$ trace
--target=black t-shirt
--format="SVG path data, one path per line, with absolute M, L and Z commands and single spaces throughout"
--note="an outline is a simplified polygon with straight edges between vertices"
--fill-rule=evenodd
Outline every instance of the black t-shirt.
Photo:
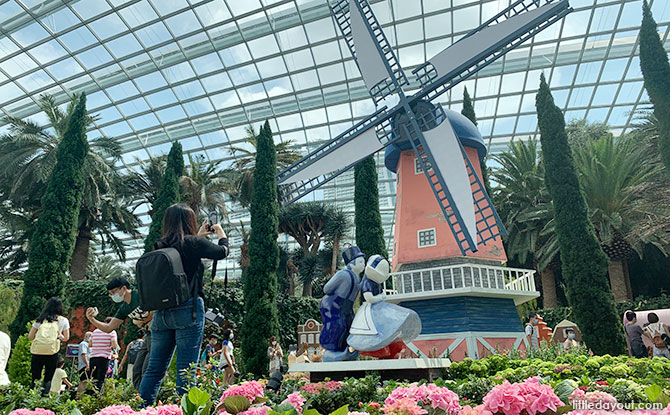
M 188 278 L 189 284 L 192 283 L 192 278 L 198 278 L 198 295 L 204 299 L 203 280 L 204 266 L 201 260 L 204 258 L 216 260 L 220 260 L 226 258 L 229 252 L 228 243 L 228 238 L 220 238 L 217 245 L 206 238 L 193 235 L 185 236 L 183 245 L 179 246 L 178 244 L 168 245 L 163 240 L 159 240 L 153 248 L 163 248 L 169 246 L 176 248 L 180 253 L 184 270 Z

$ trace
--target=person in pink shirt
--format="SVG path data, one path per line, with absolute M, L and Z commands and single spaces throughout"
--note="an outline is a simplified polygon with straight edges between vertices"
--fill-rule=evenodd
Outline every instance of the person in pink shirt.
M 96 328 L 91 335 L 91 340 L 89 345 L 90 357 L 89 359 L 92 379 L 95 379 L 98 390 L 102 390 L 109 366 L 111 356 L 113 352 L 118 346 L 117 331 L 112 331 L 108 333 Z M 106 319 L 111 321 L 111 318 Z

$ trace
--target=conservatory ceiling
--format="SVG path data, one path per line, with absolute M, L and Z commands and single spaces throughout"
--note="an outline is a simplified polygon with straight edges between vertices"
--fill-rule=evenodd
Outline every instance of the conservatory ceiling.
M 180 140 L 185 152 L 230 166 L 236 156 L 227 150 L 231 145 L 247 148 L 245 128 L 269 120 L 276 140 L 292 140 L 303 152 L 335 136 L 375 109 L 357 68 L 330 15 L 327 0 L 0 0 L 0 113 L 48 123 L 35 104 L 40 94 L 52 94 L 59 103 L 65 103 L 72 92 L 86 91 L 89 110 L 101 117 L 87 136 L 118 136 L 125 152 L 118 169 L 132 168 L 139 160 L 166 153 L 172 141 Z M 464 85 L 474 98 L 479 128 L 492 152 L 502 151 L 513 138 L 526 139 L 537 134 L 534 98 L 542 71 L 549 80 L 557 105 L 564 109 L 567 120 L 582 119 L 608 123 L 616 135 L 625 132 L 635 121 L 635 111 L 647 107 L 636 44 L 641 16 L 641 0 L 571 0 L 575 12 L 438 99 L 454 110 L 460 110 Z M 509 0 L 371 0 L 372 7 L 407 73 L 508 5 Z M 391 248 L 395 183 L 378 154 L 381 206 L 388 241 Z M 347 173 L 311 196 L 310 200 L 330 199 L 353 212 L 353 176 Z M 669 50 L 670 1 L 650 0 L 662 39 Z M 248 212 L 230 204 L 230 223 L 248 222 Z M 131 260 L 140 256 L 141 241 L 127 240 Z M 236 249 L 242 241 L 233 229 L 231 242 Z M 228 261 L 229 270 L 235 270 L 235 257 Z M 139 211 L 147 224 L 146 207 Z M 0 120 L 0 133 L 6 132 L 6 125 Z M 413 81 L 407 91 L 419 86 Z

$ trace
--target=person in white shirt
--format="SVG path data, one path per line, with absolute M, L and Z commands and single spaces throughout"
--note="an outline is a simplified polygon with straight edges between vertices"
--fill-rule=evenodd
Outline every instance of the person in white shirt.
M 0 386 L 5 386 L 11 384 L 7 374 L 6 369 L 7 364 L 8 360 L 11 350 L 11 341 L 9 336 L 5 332 L 0 331 Z
M 530 344 L 530 352 L 533 352 L 539 350 L 539 330 L 537 325 L 539 321 L 536 313 L 532 312 L 529 315 L 529 321 L 525 328 L 525 333 L 527 337 Z
M 645 328 L 643 334 L 652 341 L 653 349 L 653 357 L 661 357 L 670 358 L 670 351 L 667 346 L 665 339 L 670 338 L 670 333 L 666 325 L 659 321 L 658 315 L 652 312 L 647 315 L 647 318 L 649 323 Z

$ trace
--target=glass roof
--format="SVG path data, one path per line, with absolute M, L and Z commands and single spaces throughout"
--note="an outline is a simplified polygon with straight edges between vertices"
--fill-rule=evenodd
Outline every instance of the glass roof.
M 117 136 L 125 149 L 119 169 L 127 169 L 143 159 L 168 152 L 171 141 L 180 140 L 185 151 L 230 165 L 234 157 L 225 148 L 231 145 L 244 146 L 245 127 L 269 120 L 276 140 L 291 140 L 304 152 L 333 137 L 375 110 L 360 74 L 332 18 L 326 0 L 12 0 L 0 2 L 0 112 L 47 123 L 35 102 L 41 93 L 54 94 L 58 103 L 66 103 L 70 93 L 86 91 L 89 111 L 101 115 L 88 137 Z M 557 104 L 563 109 L 567 118 L 609 123 L 616 135 L 627 131 L 637 109 L 647 104 L 636 47 L 643 0 L 571 0 L 575 12 L 437 99 L 447 107 L 460 111 L 464 85 L 474 99 L 481 132 L 492 152 L 501 152 L 512 138 L 524 139 L 538 134 L 534 100 L 541 71 L 548 77 Z M 373 8 L 406 74 L 508 5 L 510 0 L 370 0 Z M 331 199 L 353 213 L 353 175 L 348 172 L 308 197 L 312 200 Z M 391 250 L 395 177 L 383 168 L 382 156 L 378 155 L 382 217 Z M 666 47 L 670 51 L 670 1 L 651 0 L 653 14 Z M 231 204 L 230 223 L 248 222 L 248 212 Z M 130 260 L 140 256 L 142 241 L 127 239 Z M 227 264 L 234 271 L 241 237 L 232 233 L 233 255 Z M 406 92 L 418 89 L 418 82 L 413 81 Z M 0 134 L 7 128 L 0 122 Z

